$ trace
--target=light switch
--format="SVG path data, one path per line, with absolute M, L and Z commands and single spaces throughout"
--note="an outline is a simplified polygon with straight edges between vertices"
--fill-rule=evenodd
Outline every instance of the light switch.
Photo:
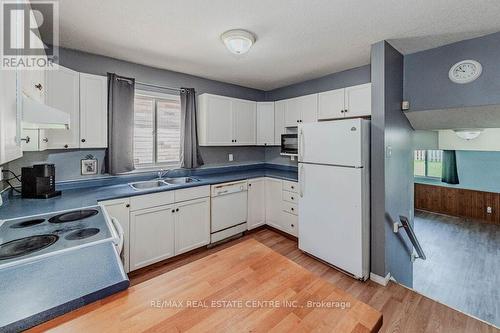
M 234 160 L 233 155 L 234 154 L 228 154 L 228 159 L 229 161 L 233 161 Z

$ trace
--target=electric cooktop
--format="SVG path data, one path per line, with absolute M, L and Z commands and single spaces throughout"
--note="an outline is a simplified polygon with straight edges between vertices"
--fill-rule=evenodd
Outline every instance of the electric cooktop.
M 104 214 L 98 205 L 80 209 L 7 220 L 0 222 L 0 267 L 46 255 L 67 249 L 79 247 L 102 241 L 112 240 L 114 236 Z

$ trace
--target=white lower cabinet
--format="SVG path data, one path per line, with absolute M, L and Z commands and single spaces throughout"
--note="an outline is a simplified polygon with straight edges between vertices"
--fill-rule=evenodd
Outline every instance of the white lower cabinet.
M 115 218 L 120 224 L 123 230 L 124 234 L 124 241 L 121 256 L 125 272 L 129 273 L 130 269 L 129 261 L 130 251 L 130 198 L 121 198 L 119 199 L 110 200 L 99 203 L 105 208 L 110 218 Z
M 175 205 L 167 205 L 134 211 L 130 212 L 130 270 L 132 271 L 168 258 L 174 256 L 174 231 L 175 209 Z
M 298 184 L 295 182 L 278 180 L 270 178 L 266 178 L 265 183 L 266 218 L 266 223 L 271 226 L 281 231 L 285 232 L 294 236 L 298 236 L 298 208 L 295 202 L 297 199 L 297 194 Z
M 266 213 L 265 209 L 266 205 L 265 198 L 265 178 L 257 178 L 248 180 L 248 210 L 247 226 L 248 230 L 264 225 L 266 222 Z
M 174 220 L 175 228 L 175 255 L 181 254 L 200 247 L 209 244 L 210 240 L 210 198 L 201 198 L 203 199 L 192 200 L 176 204 Z

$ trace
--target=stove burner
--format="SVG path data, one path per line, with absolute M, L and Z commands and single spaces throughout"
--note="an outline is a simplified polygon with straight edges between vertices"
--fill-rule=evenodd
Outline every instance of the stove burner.
M 35 235 L 37 236 L 32 236 L 14 240 L 0 245 L 0 260 L 10 259 L 26 255 L 33 252 L 38 251 L 49 246 L 53 244 L 57 241 L 59 237 L 55 235 Z
M 65 239 L 70 240 L 77 240 L 87 238 L 95 235 L 101 231 L 97 228 L 84 228 L 86 229 L 82 229 L 72 232 L 65 236 Z
M 34 220 L 29 220 L 16 223 L 9 227 L 12 228 L 24 228 L 40 224 L 44 222 L 46 220 L 44 219 L 32 219 Z
M 49 219 L 50 224 L 51 223 L 63 223 L 75 221 L 84 219 L 98 214 L 98 211 L 93 209 L 90 209 L 86 210 L 79 210 L 65 213 L 57 215 Z

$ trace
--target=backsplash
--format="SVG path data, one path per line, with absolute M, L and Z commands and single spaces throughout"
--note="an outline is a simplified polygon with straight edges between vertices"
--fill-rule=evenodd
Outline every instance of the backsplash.
M 97 178 L 109 176 L 103 170 L 105 153 L 105 149 L 79 149 L 75 150 L 49 150 L 38 152 L 25 152 L 22 158 L 13 161 L 3 166 L 5 169 L 9 169 L 17 174 L 21 174 L 21 168 L 27 166 L 39 163 L 53 163 L 56 167 L 56 180 L 61 181 Z M 235 165 L 258 163 L 264 163 L 262 162 L 291 166 L 297 166 L 297 160 L 293 161 L 288 157 L 280 156 L 280 147 L 267 147 L 242 146 L 238 147 L 199 147 L 205 163 L 202 168 Z M 81 162 L 87 155 L 91 155 L 98 160 L 98 174 L 89 176 L 87 175 L 81 175 Z M 0 186 L 0 190 L 8 186 L 3 182 Z M 233 161 L 229 161 L 229 154 L 233 154 Z M 18 185 L 18 182 L 12 181 L 12 185 Z

